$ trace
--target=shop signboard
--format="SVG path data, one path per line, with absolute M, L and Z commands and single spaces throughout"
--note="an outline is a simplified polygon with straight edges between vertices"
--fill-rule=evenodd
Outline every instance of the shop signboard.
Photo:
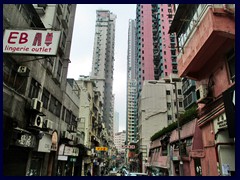
M 73 148 L 68 146 L 65 146 L 64 151 L 64 155 L 67 156 L 71 156 L 73 153 Z
M 95 150 L 98 151 L 108 151 L 108 147 L 95 147 Z
M 214 128 L 217 132 L 219 129 L 223 129 L 227 128 L 227 123 L 226 114 L 224 113 L 220 115 L 214 119 Z
M 49 152 L 51 151 L 51 147 L 52 143 L 51 135 L 47 134 L 44 134 L 42 138 L 39 140 L 38 149 L 37 151 L 40 152 Z
M 16 139 L 15 145 L 21 146 L 24 147 L 28 147 L 33 148 L 35 145 L 36 141 L 35 136 L 29 134 L 23 133 L 25 134 L 21 134 L 19 139 L 17 141 Z
M 135 149 L 135 145 L 122 145 L 122 148 L 125 149 Z
M 11 140 L 11 144 L 14 145 L 24 147 L 34 148 L 35 147 L 37 143 L 36 141 L 36 137 L 29 132 L 23 129 L 19 128 L 14 128 L 13 132 L 13 136 Z
M 61 144 L 59 147 L 58 155 L 63 155 L 64 153 L 65 144 Z
M 5 29 L 3 39 L 3 53 L 20 54 L 44 55 L 56 55 L 59 44 L 60 36 L 61 31 L 43 30 L 35 30 L 29 29 L 27 30 Z

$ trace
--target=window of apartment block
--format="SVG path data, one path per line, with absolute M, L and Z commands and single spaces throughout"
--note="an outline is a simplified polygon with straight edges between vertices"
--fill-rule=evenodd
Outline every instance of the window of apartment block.
M 183 107 L 183 104 L 180 100 L 179 105 L 179 107 Z
M 4 55 L 3 58 L 3 82 L 8 86 L 12 88 L 16 91 L 21 94 L 25 94 L 27 83 L 27 73 L 23 73 L 23 74 L 17 72 L 19 66 L 15 61 L 14 59 L 7 55 Z
M 66 115 L 65 122 L 69 124 L 71 123 L 71 114 L 70 110 L 66 110 Z
M 49 111 L 56 115 L 58 117 L 60 117 L 61 107 L 61 103 L 53 96 L 51 96 L 50 102 Z
M 233 48 L 227 55 L 227 60 L 229 72 L 230 80 L 233 82 L 235 82 L 235 51 Z
M 44 87 L 42 97 L 43 107 L 46 109 L 48 109 L 48 103 L 50 98 L 50 94 Z
M 71 124 L 75 126 L 76 128 L 77 125 L 76 116 L 72 114 L 71 120 Z
M 58 117 L 60 117 L 61 112 L 61 108 L 62 104 L 58 101 L 57 100 L 56 107 L 56 111 L 55 115 Z
M 171 94 L 169 90 L 167 90 L 166 93 L 166 95 L 170 95 Z
M 63 106 L 61 118 L 63 121 L 65 120 L 65 116 L 66 108 L 67 107 Z
M 178 89 L 178 95 L 181 95 L 182 94 L 182 90 L 180 89 Z
M 171 108 L 171 103 L 169 102 L 167 102 L 167 107 L 169 111 Z
M 41 87 L 40 83 L 39 83 L 33 78 L 32 78 L 29 91 L 29 96 L 28 94 L 29 98 L 38 98 L 38 96 L 40 89 L 40 85 Z
M 172 116 L 170 115 L 168 115 L 168 120 L 172 120 Z
M 57 77 L 60 81 L 60 79 L 62 70 L 62 62 L 59 60 L 58 66 Z

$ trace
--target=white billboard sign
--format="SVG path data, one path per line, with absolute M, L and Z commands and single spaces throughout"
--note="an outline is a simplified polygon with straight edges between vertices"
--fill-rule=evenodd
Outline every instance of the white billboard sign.
M 3 42 L 3 52 L 6 53 L 24 54 L 43 55 L 56 55 L 57 53 L 57 49 L 59 44 L 60 36 L 61 31 L 40 30 L 12 30 L 6 29 L 4 33 Z

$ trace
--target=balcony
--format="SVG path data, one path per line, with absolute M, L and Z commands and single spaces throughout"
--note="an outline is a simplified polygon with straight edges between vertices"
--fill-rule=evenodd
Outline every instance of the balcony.
M 189 80 L 186 80 L 183 84 L 182 90 L 184 95 L 189 93 L 190 91 L 195 90 L 196 85 L 195 81 L 191 80 L 187 79 Z
M 204 16 L 200 22 L 196 26 L 193 32 L 191 37 L 187 40 L 185 45 L 183 48 L 183 52 L 179 56 L 178 67 L 179 75 L 182 77 L 187 77 L 196 80 L 201 80 L 208 76 L 209 72 L 209 69 L 214 69 L 215 66 L 225 59 L 221 57 L 223 57 L 234 45 L 235 41 L 235 23 L 234 18 L 227 14 L 227 13 L 220 15 L 215 14 L 213 11 L 218 11 L 212 8 L 208 8 Z
M 195 92 L 191 92 L 184 100 L 183 103 L 184 101 L 184 108 L 186 109 L 195 103 L 196 103 L 197 99 L 196 101 L 196 96 Z

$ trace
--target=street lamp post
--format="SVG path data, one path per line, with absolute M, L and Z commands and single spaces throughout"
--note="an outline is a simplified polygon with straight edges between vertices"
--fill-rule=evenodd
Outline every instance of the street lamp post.
M 178 135 L 179 149 L 179 159 L 180 157 L 179 162 L 179 170 L 180 176 L 183 176 L 183 163 L 182 158 L 181 143 L 181 139 L 180 130 L 179 115 L 178 103 L 177 90 L 177 86 L 176 82 L 172 83 L 169 84 L 173 84 L 175 86 L 175 90 L 176 104 L 177 120 Z

